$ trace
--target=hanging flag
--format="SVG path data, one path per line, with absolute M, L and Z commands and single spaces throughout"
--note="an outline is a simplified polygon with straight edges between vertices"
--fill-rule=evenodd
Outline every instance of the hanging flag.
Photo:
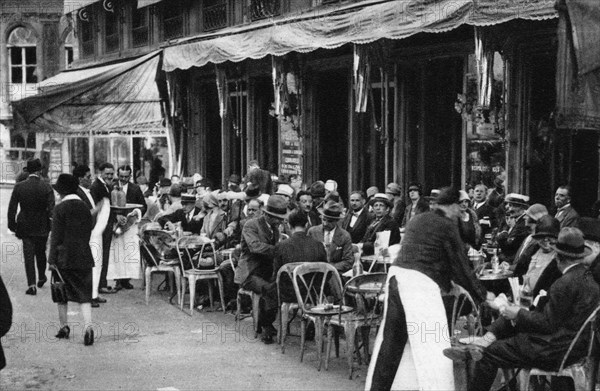
M 219 103 L 219 114 L 223 120 L 227 114 L 228 100 L 229 93 L 228 90 L 228 82 L 225 67 L 216 63 L 215 65 L 216 81 L 218 93 Z
M 478 86 L 478 107 L 486 109 L 490 106 L 493 84 L 493 63 L 494 53 L 492 45 L 491 37 L 487 34 L 483 28 L 475 27 L 475 55 Z
M 360 45 L 354 44 L 354 54 L 353 75 L 355 102 L 355 112 L 366 112 L 369 93 L 370 79 L 370 64 L 367 45 Z

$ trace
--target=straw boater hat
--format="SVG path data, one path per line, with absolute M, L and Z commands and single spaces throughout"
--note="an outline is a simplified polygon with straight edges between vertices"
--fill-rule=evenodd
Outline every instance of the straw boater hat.
M 535 239 L 540 239 L 546 237 L 550 237 L 557 238 L 560 230 L 560 222 L 555 218 L 549 215 L 543 215 L 537 222 L 535 230 L 535 234 L 531 235 Z
M 592 251 L 591 247 L 585 244 L 584 237 L 582 231 L 577 228 L 571 227 L 566 227 L 560 230 L 556 244 L 551 246 L 558 254 L 566 258 L 579 259 L 587 257 Z
M 278 195 L 274 195 L 268 198 L 266 207 L 263 212 L 272 216 L 282 219 L 286 219 L 288 215 L 288 208 L 287 210 L 288 201 L 282 196 Z
M 386 194 L 382 193 L 378 193 L 373 196 L 373 198 L 369 201 L 369 205 L 372 206 L 377 202 L 382 202 L 391 209 L 394 206 Z
M 529 196 L 516 193 L 511 193 L 505 196 L 504 202 L 508 204 L 512 204 L 519 205 L 525 207 L 529 207 L 529 202 L 530 198 Z
M 292 187 L 290 185 L 286 184 L 280 184 L 275 194 L 285 196 L 291 198 L 293 195 L 294 191 Z
M 79 186 L 79 180 L 70 174 L 63 173 L 58 176 L 57 182 L 52 186 L 58 193 L 63 195 L 76 194 Z
M 334 180 L 330 179 L 326 181 L 326 182 L 324 185 L 324 189 L 330 192 L 336 191 L 338 186 L 337 182 Z
M 342 206 L 338 203 L 332 200 L 328 200 L 325 204 L 323 208 L 320 212 L 321 216 L 325 217 L 329 219 L 333 219 L 337 220 L 342 218 L 341 215 L 343 210 Z

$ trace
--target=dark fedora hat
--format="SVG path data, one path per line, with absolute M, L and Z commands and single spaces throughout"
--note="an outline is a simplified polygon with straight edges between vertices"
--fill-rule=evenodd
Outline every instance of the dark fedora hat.
M 263 211 L 268 214 L 275 217 L 282 219 L 286 219 L 288 215 L 288 211 L 287 207 L 289 202 L 282 196 L 278 195 L 274 195 L 269 197 L 266 207 Z
M 536 239 L 540 239 L 546 237 L 552 237 L 557 238 L 560 231 L 560 223 L 557 219 L 552 216 L 548 215 L 543 215 L 538 221 L 535 229 L 535 233 L 531 236 Z
M 39 158 L 34 158 L 27 161 L 27 165 L 26 165 L 28 173 L 33 173 L 39 171 L 43 169 L 43 166 Z
M 373 206 L 376 202 L 382 202 L 387 206 L 390 208 L 393 208 L 393 204 L 389 197 L 386 194 L 382 193 L 377 193 L 371 198 L 369 202 L 369 206 Z
M 184 204 L 188 204 L 192 203 L 193 205 L 196 201 L 196 197 L 194 195 L 190 194 L 182 194 L 181 197 L 181 203 Z
M 600 219 L 588 217 L 583 217 L 579 219 L 578 227 L 583 233 L 584 239 L 597 242 L 600 242 Z
M 321 198 L 325 197 L 325 183 L 322 181 L 317 181 L 312 184 L 310 188 L 310 192 L 313 198 Z
M 341 216 L 343 209 L 341 205 L 333 200 L 328 200 L 324 205 L 324 206 L 320 212 L 321 216 L 322 216 L 329 219 L 341 219 Z
M 262 194 L 260 188 L 257 184 L 251 183 L 249 183 L 245 190 L 246 198 L 245 196 L 246 201 L 257 198 Z
M 76 194 L 79 186 L 79 180 L 71 174 L 64 173 L 59 175 L 56 182 L 53 187 L 59 194 L 63 195 Z
M 556 244 L 551 246 L 558 254 L 566 258 L 579 259 L 587 257 L 592 251 L 591 247 L 585 245 L 584 237 L 582 232 L 580 229 L 572 227 L 565 227 L 560 230 Z
M 159 187 L 168 187 L 172 185 L 171 180 L 168 178 L 162 178 L 159 182 Z

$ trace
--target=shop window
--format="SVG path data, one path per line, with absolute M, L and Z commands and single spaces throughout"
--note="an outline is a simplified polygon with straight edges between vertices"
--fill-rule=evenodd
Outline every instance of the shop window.
M 25 148 L 25 140 L 22 135 L 13 135 L 11 138 L 11 146 L 14 148 Z
M 93 56 L 95 52 L 94 32 L 93 23 L 92 21 L 88 19 L 84 20 L 80 19 L 79 23 L 79 27 L 81 43 L 81 53 L 82 57 L 86 57 Z M 82 12 L 80 10 L 80 15 Z
M 11 83 L 18 84 L 36 83 L 38 81 L 37 74 L 37 53 L 36 51 L 37 39 L 32 31 L 24 27 L 18 27 L 12 31 L 9 37 L 7 45 L 8 53 L 8 57 L 10 62 L 9 71 L 9 79 Z
M 26 144 L 27 146 L 25 147 L 35 149 L 36 147 L 36 134 L 33 132 L 29 132 L 28 135 Z
M 205 0 L 203 6 L 203 27 L 204 31 L 208 31 L 217 29 L 225 27 L 228 25 L 228 0 Z
M 281 11 L 281 0 L 251 0 L 250 2 L 249 11 L 250 17 L 252 21 L 273 17 L 279 15 Z
M 69 46 L 65 46 L 65 68 L 68 69 L 70 68 L 72 63 L 74 59 L 74 56 L 73 47 Z
M 148 7 L 138 9 L 134 9 L 132 13 L 132 24 L 131 22 L 132 30 L 132 43 L 133 47 L 139 47 L 148 45 L 149 41 L 149 26 Z
M 174 2 L 169 2 L 168 4 L 164 3 L 162 8 L 163 14 L 163 36 L 164 40 L 168 40 L 181 37 L 183 36 L 183 7 L 181 4 Z
M 119 19 L 116 9 L 111 11 L 105 11 L 105 49 L 107 53 L 114 52 L 119 50 Z

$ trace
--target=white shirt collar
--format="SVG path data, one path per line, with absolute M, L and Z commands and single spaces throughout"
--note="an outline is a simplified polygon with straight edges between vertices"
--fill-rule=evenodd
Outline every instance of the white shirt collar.
M 568 208 L 570 207 L 570 203 L 567 203 L 567 204 L 560 208 L 558 208 L 557 212 L 559 212 L 563 211 Z
M 567 271 L 574 267 L 575 266 L 579 265 L 579 263 L 574 263 L 576 264 L 571 265 L 564 269 L 564 271 L 562 273 L 563 275 L 567 273 Z
M 75 194 L 71 194 L 67 195 L 63 198 L 62 197 L 62 201 L 77 200 L 82 200 Z

